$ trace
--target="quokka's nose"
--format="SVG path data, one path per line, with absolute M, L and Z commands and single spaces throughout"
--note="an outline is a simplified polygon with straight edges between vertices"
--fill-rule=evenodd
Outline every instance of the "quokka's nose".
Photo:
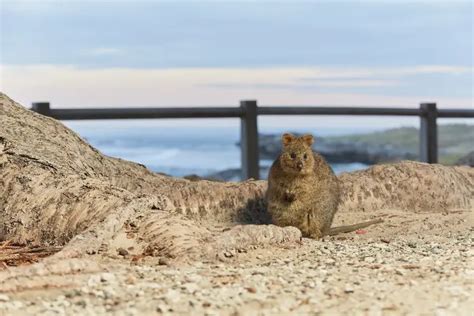
M 301 170 L 303 167 L 303 163 L 302 162 L 298 162 L 297 164 L 297 168 Z

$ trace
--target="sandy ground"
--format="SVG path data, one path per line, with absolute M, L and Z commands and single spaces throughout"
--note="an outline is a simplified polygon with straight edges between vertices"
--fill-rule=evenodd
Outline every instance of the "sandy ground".
M 0 293 L 0 315 L 52 315 L 79 314 L 83 315 L 108 314 L 124 315 L 169 314 L 218 315 L 338 315 L 346 314 L 365 315 L 472 315 L 474 308 L 474 229 L 472 211 L 461 211 L 448 214 L 410 214 L 394 210 L 376 214 L 384 218 L 385 222 L 367 229 L 365 234 L 350 233 L 326 238 L 320 241 L 303 239 L 301 245 L 291 248 L 258 248 L 240 253 L 230 253 L 219 260 L 176 266 L 164 259 L 147 257 L 137 261 L 128 256 L 114 255 L 110 256 L 94 255 L 88 258 L 99 264 L 97 271 L 77 274 L 69 286 L 16 292 Z M 366 219 L 361 212 L 358 217 Z

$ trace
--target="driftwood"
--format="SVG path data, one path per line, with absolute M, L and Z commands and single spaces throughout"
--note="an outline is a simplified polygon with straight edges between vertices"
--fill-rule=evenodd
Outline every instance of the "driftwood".
M 45 247 L 36 247 L 15 245 L 11 245 L 10 240 L 0 244 L 0 270 L 9 266 L 17 266 L 37 262 L 42 258 L 46 257 L 60 251 L 62 247 L 53 246 Z
M 178 179 L 150 172 L 142 165 L 103 155 L 88 144 L 75 133 L 56 120 L 31 112 L 0 93 L 0 241 L 9 240 L 16 244 L 32 244 L 44 247 L 59 246 L 64 248 L 50 259 L 54 261 L 62 258 L 83 257 L 97 253 L 116 253 L 118 248 L 125 248 L 133 255 L 147 254 L 179 260 L 212 259 L 231 249 L 299 243 L 301 236 L 298 229 L 290 227 L 282 228 L 270 225 L 263 198 L 266 187 L 266 181 L 247 181 L 239 183 L 226 183 Z M 337 217 L 344 218 L 345 224 L 351 224 L 351 213 L 395 208 L 409 212 L 447 212 L 459 210 L 472 210 L 474 206 L 474 171 L 467 167 L 448 167 L 406 161 L 401 163 L 375 166 L 365 171 L 344 174 L 340 176 L 343 188 L 343 196 Z

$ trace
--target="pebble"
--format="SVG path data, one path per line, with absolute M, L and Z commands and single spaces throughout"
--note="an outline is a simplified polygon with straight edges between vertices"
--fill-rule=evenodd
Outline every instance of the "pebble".
M 159 266 L 160 265 L 163 265 L 168 266 L 170 264 L 169 260 L 163 257 L 160 257 L 158 261 Z
M 457 240 L 456 235 L 450 240 L 408 241 L 402 236 L 391 239 L 389 244 L 375 238 L 372 243 L 362 240 L 343 240 L 329 239 L 325 242 L 307 242 L 298 250 L 287 252 L 277 248 L 274 258 L 260 252 L 257 256 L 250 251 L 246 254 L 229 253 L 236 257 L 236 263 L 230 262 L 218 264 L 208 262 L 186 266 L 160 267 L 142 264 L 129 266 L 120 261 L 123 268 L 92 275 L 75 289 L 65 290 L 56 297 L 30 298 L 38 303 L 13 301 L 5 294 L 0 294 L 0 314 L 14 314 L 25 309 L 30 314 L 54 314 L 61 315 L 68 311 L 72 314 L 115 314 L 138 315 L 152 312 L 168 314 L 203 314 L 216 315 L 237 314 L 246 315 L 253 311 L 263 315 L 276 315 L 285 314 L 304 315 L 318 310 L 337 315 L 337 309 L 348 300 L 358 302 L 353 312 L 363 314 L 372 311 L 379 314 L 392 310 L 393 297 L 412 287 L 419 289 L 414 295 L 423 300 L 429 299 L 431 290 L 436 291 L 436 306 L 423 306 L 425 314 L 435 314 L 439 306 L 444 306 L 443 312 L 450 315 L 462 312 L 472 288 L 469 284 L 474 278 L 474 271 L 471 266 L 474 253 L 457 249 L 470 249 L 473 242 L 467 237 Z M 396 312 L 401 314 L 408 313 L 410 306 L 396 305 Z M 327 250 L 328 255 L 321 255 L 321 249 Z M 413 250 L 409 243 L 415 244 L 417 249 Z M 432 249 L 444 249 L 438 254 Z M 238 256 L 247 256 L 247 261 Z M 166 260 L 162 257 L 161 264 Z
M 10 300 L 9 296 L 5 294 L 0 294 L 0 302 L 6 302 Z
M 246 288 L 249 293 L 256 293 L 257 291 L 255 287 L 248 287 Z
M 115 281 L 116 280 L 116 276 L 112 273 L 102 273 L 100 276 L 100 281 L 106 283 L 111 283 Z
M 117 251 L 118 254 L 125 257 L 125 256 L 129 255 L 129 253 L 126 249 L 122 248 L 118 248 Z
M 346 284 L 344 291 L 346 293 L 353 293 L 354 291 L 354 290 L 351 286 L 347 285 Z

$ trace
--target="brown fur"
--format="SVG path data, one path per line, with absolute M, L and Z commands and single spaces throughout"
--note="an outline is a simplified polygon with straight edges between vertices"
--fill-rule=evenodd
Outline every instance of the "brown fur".
M 338 180 L 333 171 L 322 156 L 313 152 L 311 146 L 314 140 L 311 135 L 296 137 L 290 134 L 284 134 L 282 138 L 283 150 L 270 169 L 268 180 L 268 188 L 266 196 L 269 212 L 275 224 L 281 226 L 294 226 L 300 229 L 304 237 L 319 238 L 329 233 L 332 222 L 340 200 L 340 189 Z

